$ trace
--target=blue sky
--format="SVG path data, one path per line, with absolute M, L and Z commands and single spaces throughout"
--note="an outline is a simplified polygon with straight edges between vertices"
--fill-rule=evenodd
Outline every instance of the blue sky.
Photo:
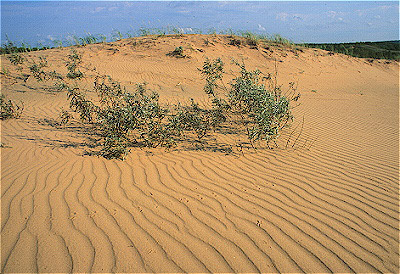
M 211 28 L 219 30 L 225 30 L 230 29 L 272 34 L 277 33 L 296 42 L 343 42 L 395 40 L 399 39 L 399 1 L 393 1 L 281 1 L 166 1 L 61 1 L 1 1 L 1 39 L 3 44 L 6 33 L 11 40 L 19 42 L 23 41 L 35 46 L 39 42 L 52 45 L 52 39 L 65 39 L 72 35 L 82 36 L 86 33 L 110 35 L 114 29 L 123 32 L 137 33 L 139 28 L 156 28 L 170 26 L 180 27 L 184 29 L 201 29 L 205 32 Z

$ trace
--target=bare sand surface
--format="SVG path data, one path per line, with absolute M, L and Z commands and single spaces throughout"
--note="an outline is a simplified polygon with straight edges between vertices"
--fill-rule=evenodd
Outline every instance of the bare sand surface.
M 186 35 L 182 37 L 150 37 L 126 39 L 114 43 L 89 45 L 77 48 L 85 62 L 120 81 L 130 89 L 138 82 L 147 81 L 150 88 L 158 91 L 164 103 L 191 98 L 206 101 L 202 88 L 204 83 L 198 70 L 206 57 L 212 58 L 221 57 L 228 70 L 236 68 L 230 63 L 231 58 L 244 62 L 248 68 L 272 73 L 277 67 L 279 83 L 297 82 L 301 106 L 294 108 L 296 137 L 304 116 L 303 132 L 292 149 L 293 139 L 285 149 L 290 131 L 281 136 L 278 149 L 238 149 L 236 135 L 218 136 L 220 147 L 190 148 L 170 150 L 133 148 L 124 162 L 85 155 L 87 134 L 76 126 L 54 127 L 47 122 L 57 118 L 61 108 L 68 109 L 67 93 L 48 92 L 33 80 L 14 82 L 2 76 L 2 93 L 11 99 L 24 101 L 25 108 L 22 118 L 1 121 L 1 221 L 1 272 L 268 272 L 362 272 L 366 273 L 399 272 L 399 63 L 394 61 L 371 61 L 304 47 L 300 50 L 278 46 L 254 49 L 229 45 L 227 36 Z M 61 69 L 69 48 L 31 52 L 30 56 L 47 56 L 48 61 Z M 172 58 L 165 54 L 182 45 L 191 58 Z M 2 57 L 2 66 L 14 70 L 7 58 Z M 231 145 L 233 153 L 225 153 L 218 148 Z

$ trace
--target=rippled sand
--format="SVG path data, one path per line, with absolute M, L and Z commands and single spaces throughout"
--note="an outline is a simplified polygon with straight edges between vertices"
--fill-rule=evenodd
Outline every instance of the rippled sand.
M 240 149 L 235 146 L 238 136 L 234 134 L 217 136 L 219 146 L 232 145 L 233 153 L 226 154 L 211 145 L 201 150 L 183 148 L 170 151 L 133 148 L 125 161 L 111 160 L 85 155 L 87 136 L 73 125 L 62 128 L 52 127 L 47 121 L 57 118 L 61 108 L 68 109 L 66 94 L 45 92 L 34 80 L 12 82 L 2 78 L 2 92 L 10 98 L 24 101 L 25 110 L 21 119 L 1 121 L 1 141 L 5 146 L 1 150 L 1 272 L 297 272 L 399 272 L 399 72 L 397 62 L 369 61 L 312 49 L 295 50 L 272 46 L 268 49 L 230 46 L 226 36 L 191 36 L 128 39 L 110 44 L 89 45 L 77 49 L 83 54 L 85 63 L 95 66 L 100 72 L 109 74 L 131 89 L 136 82 L 147 81 L 150 88 L 159 92 L 163 101 L 174 101 L 193 97 L 200 101 L 206 100 L 202 90 L 203 81 L 197 69 L 201 66 L 205 56 L 212 58 L 221 57 L 228 69 L 235 69 L 230 63 L 231 57 L 245 62 L 248 67 L 273 72 L 276 64 L 280 83 L 297 82 L 301 105 L 294 109 L 296 132 L 286 145 L 291 132 L 284 132 L 276 149 Z M 47 55 L 50 63 L 61 65 L 69 50 L 65 48 L 31 53 L 32 56 Z M 189 50 L 190 59 L 171 58 L 164 54 L 181 45 Z M 302 133 L 292 148 L 304 118 Z M 3 65 L 12 68 L 7 59 L 2 57 Z M 205 45 L 204 39 L 209 39 L 213 44 Z

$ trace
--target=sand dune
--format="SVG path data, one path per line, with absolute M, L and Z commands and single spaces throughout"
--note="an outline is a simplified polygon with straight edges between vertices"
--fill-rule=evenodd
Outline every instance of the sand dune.
M 68 109 L 66 94 L 46 92 L 33 80 L 12 84 L 2 77 L 2 93 L 15 100 L 24 100 L 25 108 L 22 118 L 1 121 L 1 228 L 1 272 L 297 272 L 392 272 L 399 273 L 399 77 L 398 62 L 369 61 L 313 49 L 296 50 L 277 46 L 254 49 L 229 45 L 227 36 L 187 35 L 183 37 L 150 37 L 129 39 L 107 44 L 88 45 L 77 49 L 83 56 L 85 63 L 94 66 L 99 72 L 109 74 L 132 90 L 136 82 L 146 81 L 152 89 L 158 91 L 164 103 L 193 98 L 206 102 L 202 90 L 203 81 L 198 71 L 205 57 L 221 57 L 229 70 L 235 68 L 230 62 L 231 58 L 244 61 L 248 67 L 273 72 L 276 64 L 279 82 L 283 84 L 296 80 L 301 95 L 301 105 L 294 110 L 296 127 L 304 119 L 303 133 L 293 148 L 294 137 L 285 149 L 290 130 L 283 134 L 276 149 L 239 149 L 233 145 L 233 153 L 227 154 L 209 149 L 199 150 L 186 148 L 167 151 L 160 149 L 132 149 L 125 161 L 109 160 L 83 154 L 88 147 L 84 135 L 76 127 L 54 128 L 48 122 L 57 117 L 61 108 Z M 47 55 L 50 62 L 62 67 L 69 48 L 29 53 L 33 56 Z M 185 47 L 191 58 L 172 58 L 165 55 L 179 45 Z M 220 144 L 236 144 L 236 136 L 223 135 L 217 137 Z M 13 70 L 8 60 L 2 56 L 2 65 Z M 213 43 L 205 45 L 205 38 Z

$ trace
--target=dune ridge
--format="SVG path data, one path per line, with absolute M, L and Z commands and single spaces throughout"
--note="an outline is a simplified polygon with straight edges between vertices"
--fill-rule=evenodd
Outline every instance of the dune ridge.
M 202 150 L 188 147 L 169 151 L 132 148 L 125 161 L 110 160 L 83 154 L 88 149 L 85 136 L 78 127 L 57 128 L 51 125 L 52 119 L 56 119 L 61 108 L 69 108 L 65 93 L 51 93 L 39 88 L 34 81 L 10 85 L 2 81 L 2 92 L 12 99 L 24 101 L 25 109 L 21 119 L 1 121 L 1 224 L 1 272 L 267 272 L 332 272 L 397 273 L 399 269 L 399 108 L 398 62 L 368 61 L 314 49 L 305 49 L 295 52 L 290 48 L 276 46 L 254 49 L 229 45 L 225 36 L 215 36 L 211 46 L 203 45 L 207 36 L 187 35 L 180 37 L 149 37 L 129 39 L 107 44 L 90 45 L 80 48 L 86 62 L 111 75 L 131 89 L 137 81 L 145 81 L 159 93 L 163 101 L 172 102 L 193 97 L 206 104 L 207 100 L 202 91 L 203 82 L 196 68 L 201 66 L 205 56 L 212 58 L 221 57 L 229 70 L 235 68 L 229 63 L 231 57 L 244 60 L 248 67 L 271 71 L 277 66 L 279 83 L 297 80 L 302 104 L 294 110 L 295 126 L 300 124 L 304 115 L 303 133 L 292 148 L 298 129 L 285 149 L 291 131 L 284 132 L 275 149 L 254 149 L 233 147 L 233 152 L 212 151 L 213 146 Z M 37 52 L 31 55 L 46 55 L 61 66 L 68 49 L 64 48 Z M 176 59 L 165 55 L 179 45 L 188 48 L 191 58 Z M 219 144 L 235 144 L 239 135 L 216 136 Z M 13 67 L 2 57 L 2 65 Z

